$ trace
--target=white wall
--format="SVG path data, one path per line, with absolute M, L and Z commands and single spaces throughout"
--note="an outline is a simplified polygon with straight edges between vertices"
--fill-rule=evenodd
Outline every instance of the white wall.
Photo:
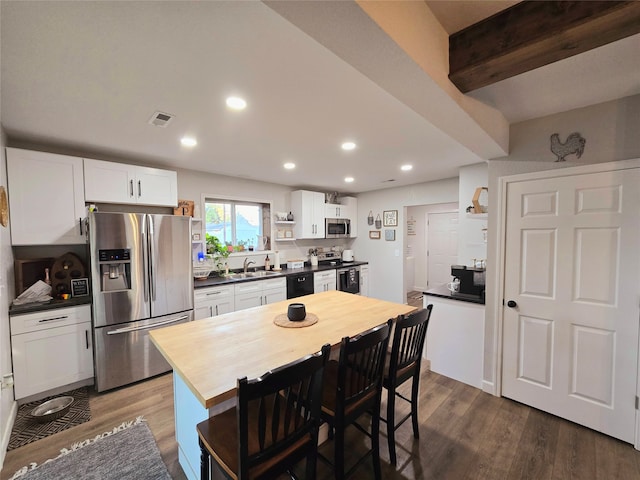
M 494 301 L 495 292 L 499 288 L 496 284 L 496 266 L 499 259 L 497 237 L 501 220 L 496 209 L 491 207 L 497 204 L 497 193 L 498 179 L 503 176 L 588 164 L 616 161 L 640 157 L 640 95 L 621 99 L 511 125 L 510 156 L 489 161 L 488 175 L 489 179 L 489 205 L 487 259 L 487 288 L 485 321 L 484 382 L 489 387 L 494 386 L 496 379 L 495 370 L 497 362 L 497 321 L 498 309 L 503 308 Z M 558 132 L 562 141 L 573 132 L 579 132 L 586 140 L 585 151 L 581 158 L 577 160 L 573 154 L 564 162 L 555 162 L 555 156 L 550 150 L 550 135 Z
M 406 207 L 433 204 L 454 203 L 458 201 L 458 177 L 433 182 L 429 182 L 406 187 L 401 187 L 368 192 L 358 195 L 358 238 L 352 243 L 356 258 L 368 261 L 370 265 L 370 296 L 381 299 L 405 304 L 407 287 L 404 278 L 404 250 L 406 243 Z M 369 239 L 369 231 L 376 228 L 367 224 L 367 217 L 370 210 L 374 216 L 381 215 L 384 210 L 398 210 L 398 227 L 382 227 L 382 238 L 378 240 Z M 396 232 L 396 241 L 385 241 L 384 231 L 393 228 Z
M 14 296 L 13 267 L 13 258 L 10 237 L 10 228 L 0 226 L 0 375 L 11 373 L 12 369 L 9 320 L 8 315 L 9 306 Z M 16 411 L 16 404 L 14 400 L 13 388 L 0 389 L 0 469 L 3 462 Z M 0 185 L 7 187 L 6 161 L 5 152 L 6 139 L 3 130 L 0 125 Z
M 466 208 L 471 205 L 476 188 L 481 187 L 488 187 L 488 166 L 485 162 L 459 168 L 459 199 L 458 250 L 458 263 L 461 265 L 473 266 L 473 259 L 486 259 L 487 255 L 486 245 L 484 242 L 482 229 L 487 227 L 487 220 L 480 220 L 475 217 L 469 216 L 466 212 Z

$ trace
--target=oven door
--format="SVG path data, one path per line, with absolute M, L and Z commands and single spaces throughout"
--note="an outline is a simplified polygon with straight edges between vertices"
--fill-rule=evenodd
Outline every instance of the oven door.
M 350 238 L 350 219 L 346 219 L 327 218 L 325 221 L 325 238 Z
M 350 293 L 356 294 L 360 294 L 360 269 L 357 267 L 351 267 L 353 268 L 341 269 L 337 270 L 337 283 L 338 290 Z

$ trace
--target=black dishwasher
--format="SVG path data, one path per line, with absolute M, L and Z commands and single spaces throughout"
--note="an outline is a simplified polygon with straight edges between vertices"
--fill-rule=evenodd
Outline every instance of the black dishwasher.
M 287 299 L 294 298 L 314 293 L 313 272 L 308 272 L 306 273 L 300 273 L 287 276 Z

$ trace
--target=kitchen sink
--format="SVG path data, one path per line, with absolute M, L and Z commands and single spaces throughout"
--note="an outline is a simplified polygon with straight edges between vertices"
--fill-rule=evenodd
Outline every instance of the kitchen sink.
M 267 277 L 281 275 L 281 272 L 274 272 L 261 270 L 261 271 L 241 273 L 232 273 L 225 275 L 226 278 L 233 279 L 258 278 Z
M 264 277 L 280 275 L 282 274 L 279 272 L 260 270 L 261 271 L 251 272 L 247 272 L 246 275 L 250 277 Z

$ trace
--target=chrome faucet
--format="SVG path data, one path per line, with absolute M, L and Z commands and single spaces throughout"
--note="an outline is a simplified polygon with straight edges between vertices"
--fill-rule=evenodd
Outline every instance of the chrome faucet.
M 244 273 L 247 273 L 248 266 L 251 264 L 255 264 L 255 262 L 253 261 L 249 261 L 249 258 L 247 257 L 244 259 L 243 268 Z

